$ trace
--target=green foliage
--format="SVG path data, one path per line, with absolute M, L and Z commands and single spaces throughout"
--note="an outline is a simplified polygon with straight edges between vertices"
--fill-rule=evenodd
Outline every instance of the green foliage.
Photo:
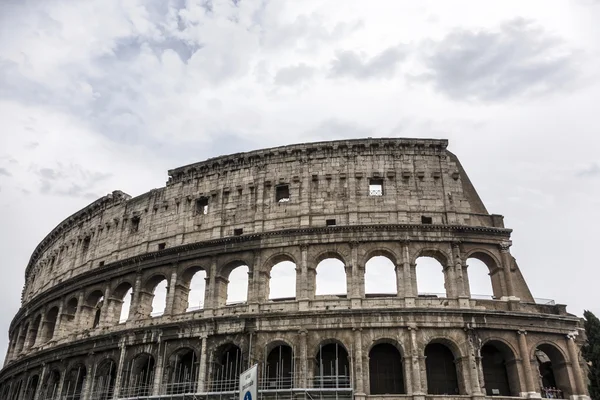
M 589 394 L 592 399 L 600 399 L 600 321 L 592 312 L 585 310 L 584 315 L 585 320 L 584 323 L 587 339 L 587 343 L 582 350 L 582 354 L 589 366 L 589 378 L 590 382 L 589 387 Z

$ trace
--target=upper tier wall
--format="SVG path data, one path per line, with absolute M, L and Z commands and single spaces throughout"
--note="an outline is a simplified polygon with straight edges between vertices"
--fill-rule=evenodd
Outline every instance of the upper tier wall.
M 291 228 L 324 226 L 327 220 L 334 220 L 337 225 L 398 224 L 420 224 L 430 218 L 433 224 L 503 227 L 501 216 L 489 215 L 456 157 L 446 150 L 447 141 L 427 139 L 366 139 L 315 143 L 280 147 L 220 157 L 169 171 L 167 186 L 133 198 L 119 191 L 98 200 L 59 224 L 36 248 L 27 267 L 23 303 L 63 280 L 107 263 L 167 247 L 230 236 Z M 372 196 L 369 192 L 370 178 L 383 182 L 383 196 Z M 276 195 L 278 185 L 288 185 L 289 201 L 277 202 Z M 203 198 L 208 202 L 208 211 L 205 215 L 197 200 Z

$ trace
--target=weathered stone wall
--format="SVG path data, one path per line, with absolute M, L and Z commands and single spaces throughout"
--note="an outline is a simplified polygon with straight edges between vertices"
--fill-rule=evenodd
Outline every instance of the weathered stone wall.
M 297 145 L 221 157 L 169 171 L 168 185 L 132 199 L 120 191 L 98 200 L 61 223 L 35 250 L 28 265 L 22 307 L 11 323 L 9 348 L 4 368 L 0 373 L 0 398 L 36 400 L 53 395 L 48 390 L 67 395 L 79 389 L 87 400 L 97 395 L 102 370 L 114 373 L 112 398 L 125 398 L 137 357 L 142 353 L 153 359 L 152 381 L 145 386 L 148 395 L 163 395 L 172 390 L 173 372 L 185 354 L 192 354 L 193 392 L 217 391 L 219 357 L 232 345 L 242 353 L 244 366 L 259 363 L 264 372 L 268 353 L 278 345 L 289 345 L 293 354 L 293 387 L 304 391 L 316 387 L 316 354 L 327 344 L 338 343 L 348 356 L 353 396 L 378 399 L 370 385 L 369 358 L 374 345 L 390 343 L 402 356 L 402 376 L 406 395 L 418 400 L 429 394 L 426 349 L 432 343 L 441 343 L 452 352 L 460 392 L 443 398 L 485 398 L 486 379 L 480 352 L 487 343 L 503 353 L 512 396 L 525 397 L 541 393 L 535 349 L 542 349 L 551 359 L 563 394 L 585 399 L 581 361 L 578 355 L 580 321 L 561 305 L 536 304 L 510 251 L 510 230 L 504 228 L 501 216 L 488 214 L 457 158 L 446 150 L 446 140 L 370 139 Z M 365 266 L 375 256 L 386 256 L 395 266 L 396 293 L 372 296 L 365 294 Z M 326 258 L 336 258 L 344 264 L 347 295 L 316 295 L 317 265 Z M 446 292 L 436 296 L 418 295 L 415 260 L 424 255 L 440 261 Z M 297 285 L 286 300 L 269 300 L 271 269 L 282 260 L 295 263 Z M 484 300 L 471 297 L 467 258 L 479 259 L 488 266 L 494 297 Z M 242 265 L 249 266 L 247 302 L 227 305 L 226 296 L 231 270 Z M 199 271 L 207 273 L 203 308 L 186 311 L 192 276 Z M 163 279 L 168 283 L 165 314 L 155 317 L 150 315 L 156 284 Z M 128 289 L 133 290 L 128 321 L 119 324 L 120 311 Z M 383 195 L 369 195 L 369 180 L 383 181 Z M 277 186 L 288 185 L 289 201 L 276 202 Z M 208 199 L 208 213 L 197 204 L 197 199 Z

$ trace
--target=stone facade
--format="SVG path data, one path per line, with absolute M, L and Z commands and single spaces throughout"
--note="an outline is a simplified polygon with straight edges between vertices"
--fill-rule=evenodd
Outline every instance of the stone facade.
M 582 361 L 579 357 L 581 322 L 561 305 L 536 303 L 510 251 L 510 229 L 504 228 L 502 216 L 488 213 L 460 164 L 442 139 L 366 139 L 302 144 L 224 156 L 171 170 L 166 186 L 134 198 L 116 190 L 61 222 L 36 248 L 27 267 L 21 308 L 10 325 L 10 342 L 4 368 L 0 373 L 0 399 L 22 400 L 62 399 L 185 398 L 232 395 L 239 371 L 258 363 L 262 396 L 370 398 L 460 398 L 561 396 L 565 398 L 588 398 Z M 375 256 L 386 256 L 395 266 L 396 293 L 387 295 L 365 294 L 365 265 Z M 346 295 L 316 295 L 317 267 L 325 259 L 337 259 L 345 265 Z M 417 286 L 417 258 L 427 256 L 439 261 L 447 293 L 435 296 L 419 294 Z M 269 300 L 271 269 L 283 260 L 295 264 L 296 286 L 286 299 Z M 467 259 L 477 258 L 488 266 L 494 294 L 489 300 L 471 297 Z M 227 305 L 229 274 L 240 265 L 248 268 L 247 301 Z M 207 276 L 202 309 L 188 309 L 191 278 L 202 272 Z M 164 314 L 152 314 L 156 286 L 163 280 L 167 286 Z M 127 293 L 132 293 L 127 321 L 120 321 Z

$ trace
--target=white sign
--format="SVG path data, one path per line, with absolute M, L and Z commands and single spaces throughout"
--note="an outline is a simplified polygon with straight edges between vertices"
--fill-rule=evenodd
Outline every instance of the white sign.
M 239 381 L 239 400 L 258 400 L 257 392 L 257 388 L 258 384 L 257 379 L 257 364 L 247 370 L 241 373 Z

